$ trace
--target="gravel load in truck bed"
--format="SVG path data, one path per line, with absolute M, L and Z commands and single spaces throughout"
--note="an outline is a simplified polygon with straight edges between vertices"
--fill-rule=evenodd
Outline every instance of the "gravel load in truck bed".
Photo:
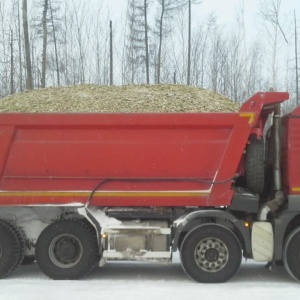
M 102 86 L 87 84 L 82 85 L 61 87 L 53 87 L 28 91 L 16 94 L 0 99 L 0 112 L 234 112 L 239 110 L 240 105 L 232 101 L 224 96 L 209 90 L 197 88 L 192 86 L 164 84 L 156 85 L 139 85 L 117 86 Z

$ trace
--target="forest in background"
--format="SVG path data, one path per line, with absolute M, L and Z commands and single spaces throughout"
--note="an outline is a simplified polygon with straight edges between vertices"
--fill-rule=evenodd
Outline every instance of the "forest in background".
M 298 26 L 297 13 L 295 9 L 283 14 L 282 9 L 285 0 L 259 0 L 257 20 L 259 30 L 254 35 L 245 30 L 245 16 L 244 1 L 241 0 L 230 26 L 224 26 L 213 13 L 199 19 L 195 13 L 202 5 L 200 0 L 123 0 L 126 4 L 118 20 L 111 18 L 111 9 L 107 0 L 92 2 L 88 0 L 0 0 L 0 98 L 29 89 L 37 89 L 52 86 L 61 86 L 82 84 L 115 85 L 171 83 L 189 85 L 209 89 L 224 95 L 237 102 L 242 102 L 258 91 L 267 91 L 271 88 L 278 91 L 290 91 L 290 107 L 299 104 L 298 47 Z

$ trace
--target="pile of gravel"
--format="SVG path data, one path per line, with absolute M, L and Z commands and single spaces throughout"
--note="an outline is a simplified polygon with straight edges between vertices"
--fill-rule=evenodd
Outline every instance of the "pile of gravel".
M 240 106 L 224 96 L 209 90 L 183 85 L 172 85 L 168 84 L 154 85 L 103 86 L 86 84 L 81 85 L 62 87 L 52 87 L 44 89 L 33 90 L 8 96 L 0 100 L 0 112 L 234 112 L 239 110 Z

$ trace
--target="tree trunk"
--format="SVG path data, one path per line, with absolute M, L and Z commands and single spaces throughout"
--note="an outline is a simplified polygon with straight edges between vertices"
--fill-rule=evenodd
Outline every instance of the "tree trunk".
M 164 0 L 162 0 L 161 6 L 161 11 L 159 27 L 159 45 L 158 54 L 157 71 L 157 84 L 161 83 L 160 82 L 160 78 L 161 60 L 162 45 L 163 35 L 163 21 L 165 9 L 165 4 Z
M 11 77 L 10 80 L 10 94 L 14 94 L 15 90 L 14 85 L 14 58 L 13 41 L 13 30 L 11 30 L 11 38 L 10 43 L 11 57 L 10 61 L 11 65 L 10 76 Z
M 110 21 L 110 85 L 113 85 L 113 40 L 112 25 L 112 21 Z
M 41 84 L 41 88 L 45 88 L 46 84 L 45 82 L 46 80 L 46 69 L 47 51 L 47 16 L 48 4 L 48 0 L 44 0 L 44 6 L 42 23 L 43 29 L 43 43 L 42 62 L 42 71 Z
M 19 57 L 19 86 L 20 84 L 19 90 L 22 91 L 23 89 L 23 75 L 22 58 L 22 44 L 21 31 L 21 27 L 20 12 L 19 1 L 17 2 L 18 6 L 17 5 L 18 13 L 18 39 Z
M 148 85 L 150 81 L 149 78 L 149 52 L 148 47 L 149 49 L 148 42 L 148 30 L 147 13 L 147 0 L 144 0 L 144 10 L 145 28 L 145 54 L 146 72 L 146 81 Z
M 23 0 L 23 6 L 22 10 L 23 22 L 24 35 L 25 45 L 26 67 L 27 72 L 26 83 L 26 88 L 29 89 L 33 89 L 33 82 L 31 65 L 30 48 L 29 36 L 28 23 L 27 4 L 27 0 Z
M 51 18 L 51 22 L 53 34 L 54 47 L 55 53 L 56 70 L 57 80 L 57 85 L 60 86 L 60 74 L 59 69 L 58 54 L 57 47 L 56 32 L 54 23 L 53 12 L 51 4 L 51 1 L 49 0 L 49 5 Z
M 191 67 L 191 0 L 188 0 L 188 34 L 188 57 L 187 74 L 187 85 L 190 85 L 190 81 Z
M 295 61 L 296 83 L 296 101 L 297 107 L 299 104 L 299 84 L 298 79 L 299 81 L 298 70 L 298 50 L 297 45 L 298 41 L 297 36 L 297 28 L 296 17 L 296 13 L 294 9 L 294 13 L 295 31 Z

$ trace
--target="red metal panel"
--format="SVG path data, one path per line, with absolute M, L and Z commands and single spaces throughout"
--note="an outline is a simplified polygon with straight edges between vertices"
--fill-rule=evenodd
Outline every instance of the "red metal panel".
M 0 150 L 0 175 L 2 176 L 4 169 L 6 160 L 10 150 L 10 146 L 13 138 L 14 131 L 14 127 L 12 126 L 3 126 L 3 128 L 0 124 L 0 139 L 1 143 Z
M 162 177 L 193 177 L 198 176 L 211 178 L 214 174 L 213 170 L 219 162 L 208 159 L 203 161 L 203 157 L 209 157 L 212 151 L 219 160 L 226 146 L 230 129 L 210 130 L 202 127 L 187 129 L 178 128 L 162 129 L 153 128 L 143 129 L 138 128 L 130 129 L 122 128 L 121 124 L 113 128 L 105 128 L 101 127 L 89 128 L 83 130 L 58 128 L 34 129 L 22 129 L 18 130 L 9 155 L 12 159 L 8 159 L 5 176 L 49 176 L 67 176 L 118 177 L 154 177 L 158 174 Z M 35 138 L 36 131 L 45 136 L 41 138 Z M 196 170 L 192 165 L 201 164 L 201 170 Z
M 180 206 L 189 205 L 204 206 L 230 204 L 230 194 L 225 198 L 219 199 L 230 187 L 231 181 L 215 186 L 211 184 L 214 180 L 220 181 L 232 177 L 235 173 L 250 126 L 247 118 L 241 116 L 237 113 L 231 114 L 133 114 L 89 115 L 85 114 L 71 115 L 45 115 L 45 119 L 38 115 L 25 116 L 12 114 L 9 119 L 1 118 L 3 123 L 15 120 L 15 129 L 14 138 L 7 156 L 1 183 L 1 190 L 14 192 L 2 194 L 2 203 L 9 203 L 9 196 L 22 205 L 22 193 L 31 204 L 47 202 L 60 203 L 86 200 L 89 194 L 100 181 L 112 179 L 98 189 L 103 192 L 108 191 L 116 193 L 108 195 L 104 193 L 94 194 L 93 203 L 97 205 L 131 205 L 136 206 L 145 205 Z M 47 196 L 46 192 L 66 191 L 65 194 Z M 235 145 L 228 150 L 228 145 L 233 137 Z M 86 191 L 84 196 L 76 194 L 76 191 Z M 36 192 L 29 194 L 25 191 Z M 72 196 L 66 192 L 73 192 Z M 212 192 L 216 186 L 216 192 Z
M 300 108 L 296 108 L 292 113 L 288 115 L 283 118 L 283 135 L 282 133 L 283 141 L 282 161 L 283 177 L 284 189 L 287 194 L 300 194 L 300 167 L 299 163 L 300 151 Z

